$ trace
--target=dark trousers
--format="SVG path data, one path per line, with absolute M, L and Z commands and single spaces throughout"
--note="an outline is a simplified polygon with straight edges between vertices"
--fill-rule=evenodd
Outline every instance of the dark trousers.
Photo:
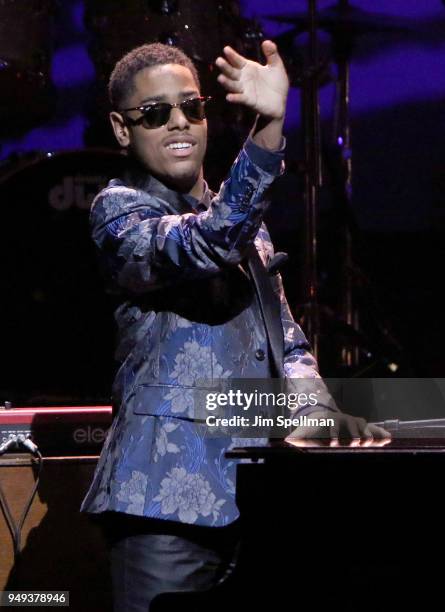
M 204 527 L 129 515 L 115 512 L 105 512 L 98 521 L 104 530 L 109 552 L 113 594 L 113 612 L 149 612 L 151 603 L 156 596 L 165 593 L 205 591 L 222 584 L 233 573 L 239 553 L 240 539 L 239 524 L 238 520 L 226 527 Z

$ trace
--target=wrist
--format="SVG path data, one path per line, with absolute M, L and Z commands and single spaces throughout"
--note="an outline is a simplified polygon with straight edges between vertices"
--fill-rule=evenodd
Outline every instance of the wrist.
M 250 134 L 253 141 L 259 146 L 267 150 L 276 151 L 281 149 L 282 145 L 284 118 L 284 114 L 281 118 L 271 118 L 257 115 L 255 122 Z

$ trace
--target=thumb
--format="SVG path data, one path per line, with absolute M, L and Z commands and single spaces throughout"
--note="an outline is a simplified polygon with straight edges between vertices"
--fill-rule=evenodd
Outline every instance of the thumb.
M 269 40 L 262 41 L 262 49 L 263 53 L 266 57 L 267 65 L 273 66 L 278 64 L 281 60 L 281 59 L 278 53 L 277 45 L 273 41 Z

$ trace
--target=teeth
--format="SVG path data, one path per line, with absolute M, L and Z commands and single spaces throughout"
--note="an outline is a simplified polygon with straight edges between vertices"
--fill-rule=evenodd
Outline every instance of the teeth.
M 166 146 L 168 147 L 166 148 L 173 149 L 189 148 L 193 145 L 191 143 L 177 142 L 176 143 L 172 143 Z

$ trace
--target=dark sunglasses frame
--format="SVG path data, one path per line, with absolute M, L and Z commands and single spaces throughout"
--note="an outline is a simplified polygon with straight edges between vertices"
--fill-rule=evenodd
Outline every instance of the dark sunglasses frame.
M 146 129 L 154 129 L 163 126 L 169 121 L 171 110 L 174 108 L 181 108 L 181 110 L 189 121 L 194 122 L 202 121 L 205 117 L 205 112 L 204 105 L 213 98 L 210 96 L 196 96 L 198 97 L 188 99 L 180 103 L 173 104 L 162 102 L 158 102 L 142 105 L 137 107 L 122 109 L 117 112 L 128 112 L 134 110 L 139 110 L 142 114 L 138 119 L 133 119 L 129 117 L 124 117 L 125 121 L 134 126 L 141 124 Z M 203 114 L 202 118 L 197 118 L 189 115 L 189 109 L 188 104 L 199 99 L 202 103 Z M 153 124 L 147 123 L 148 113 L 154 109 L 159 110 L 160 119 Z

